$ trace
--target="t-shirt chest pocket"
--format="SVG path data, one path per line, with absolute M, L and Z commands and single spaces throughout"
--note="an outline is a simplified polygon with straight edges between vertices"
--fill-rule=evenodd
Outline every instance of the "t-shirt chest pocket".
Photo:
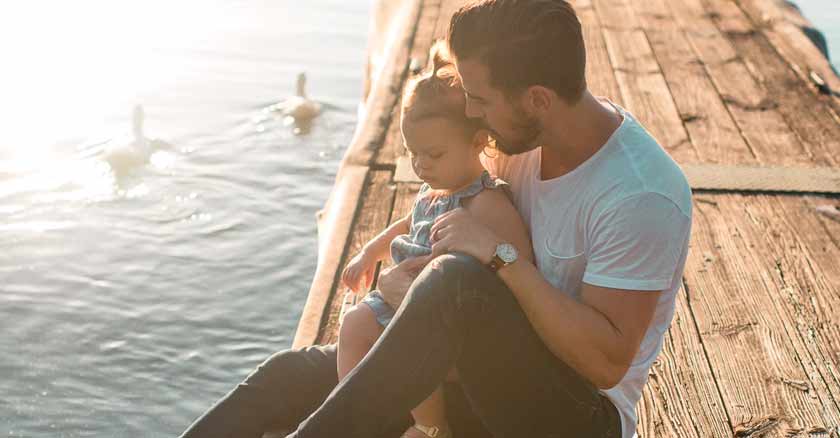
M 586 267 L 586 260 L 584 234 L 575 224 L 570 224 L 558 230 L 546 230 L 546 233 L 542 233 L 541 242 L 534 242 L 541 245 L 541 249 L 534 248 L 537 255 L 540 270 L 549 282 L 554 286 L 573 297 L 579 298 L 582 280 Z

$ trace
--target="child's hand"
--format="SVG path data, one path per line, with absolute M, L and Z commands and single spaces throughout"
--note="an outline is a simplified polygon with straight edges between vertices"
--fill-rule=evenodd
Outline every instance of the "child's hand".
M 342 274 L 341 281 L 345 286 L 356 292 L 363 288 L 366 290 L 370 287 L 373 281 L 373 277 L 377 261 L 363 250 L 354 256 L 345 268 Z

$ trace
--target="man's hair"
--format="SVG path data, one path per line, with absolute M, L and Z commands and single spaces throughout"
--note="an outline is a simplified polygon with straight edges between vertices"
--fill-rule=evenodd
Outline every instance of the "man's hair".
M 462 7 L 454 14 L 450 22 L 448 41 L 451 53 L 458 60 L 478 60 L 489 69 L 491 86 L 502 90 L 509 97 L 533 85 L 540 85 L 551 89 L 570 104 L 577 103 L 586 89 L 585 72 L 585 50 L 580 23 L 571 5 L 564 0 L 485 0 Z

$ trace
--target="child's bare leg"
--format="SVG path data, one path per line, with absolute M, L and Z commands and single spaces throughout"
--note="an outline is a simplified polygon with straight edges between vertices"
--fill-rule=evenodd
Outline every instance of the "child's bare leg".
M 385 329 L 378 322 L 372 309 L 364 304 L 356 304 L 345 313 L 339 332 L 337 356 L 338 380 L 341 381 L 364 357 Z
M 341 381 L 364 357 L 385 329 L 377 322 L 375 314 L 371 308 L 363 304 L 358 304 L 349 309 L 345 314 L 339 331 L 338 348 L 338 380 Z M 416 424 L 429 427 L 434 426 L 440 430 L 437 436 L 441 438 L 447 438 L 451 436 L 445 414 L 445 405 L 442 386 L 439 386 L 429 397 L 418 405 L 411 413 Z M 418 429 L 411 427 L 402 436 L 408 438 L 426 438 L 427 436 Z M 449 378 L 454 374 L 450 371 Z
M 451 434 L 445 413 L 445 403 L 443 391 L 443 387 L 439 386 L 429 397 L 418 405 L 412 412 L 416 424 L 428 427 L 437 427 L 439 430 L 437 437 L 450 437 Z M 425 438 L 428 436 L 412 426 L 411 427 L 403 434 L 403 438 Z

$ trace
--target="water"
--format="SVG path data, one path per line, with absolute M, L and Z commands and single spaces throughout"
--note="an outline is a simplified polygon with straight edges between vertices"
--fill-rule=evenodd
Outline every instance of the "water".
M 829 56 L 832 64 L 836 70 L 840 71 L 840 3 L 836 0 L 794 0 L 801 10 L 803 15 L 818 29 L 825 35 L 828 44 Z
M 327 198 L 339 160 L 352 135 L 361 88 L 370 4 L 366 1 L 218 0 L 166 2 L 90 1 L 63 2 L 52 0 L 0 5 L 0 53 L 4 54 L 0 83 L 0 315 L 0 437 L 145 437 L 174 436 L 273 351 L 290 346 L 316 264 L 315 213 Z M 130 131 L 132 106 L 144 106 L 146 135 L 163 139 L 174 147 L 153 155 L 151 162 L 116 180 L 98 155 L 106 140 L 119 144 Z M 306 135 L 298 135 L 279 118 L 266 118 L 261 109 L 291 94 L 296 73 L 308 72 L 310 96 L 331 105 Z M 803 12 L 827 37 L 835 67 L 840 56 L 840 4 L 833 0 L 798 0 Z
M 143 437 L 174 436 L 271 353 L 290 346 L 317 262 L 315 214 L 328 197 L 339 161 L 352 136 L 361 92 L 370 4 L 366 1 L 218 0 L 166 2 L 66 1 L 14 2 L 0 6 L 0 53 L 4 54 L 0 84 L 0 314 L 0 437 Z M 150 162 L 116 179 L 99 156 L 106 146 L 129 141 L 133 105 L 143 104 L 146 136 L 163 139 L 173 147 L 153 154 Z M 280 118 L 266 117 L 262 109 L 293 93 L 296 74 L 306 70 L 310 96 L 329 105 L 307 135 L 298 135 Z

